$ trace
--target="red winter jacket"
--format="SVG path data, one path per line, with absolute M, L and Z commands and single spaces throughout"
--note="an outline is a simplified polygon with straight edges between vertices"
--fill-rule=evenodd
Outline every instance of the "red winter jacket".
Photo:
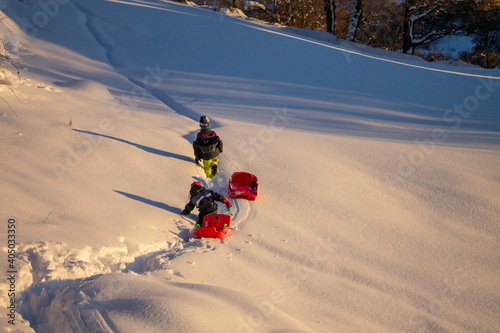
M 201 129 L 199 133 L 197 133 L 197 135 L 196 140 L 200 140 L 201 141 L 217 137 L 217 133 L 214 131 L 210 129 Z

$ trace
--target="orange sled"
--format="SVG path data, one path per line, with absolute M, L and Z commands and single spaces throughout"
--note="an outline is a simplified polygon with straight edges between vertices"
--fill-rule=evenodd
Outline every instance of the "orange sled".
M 243 198 L 249 200 L 255 200 L 257 196 L 258 191 L 258 181 L 256 176 L 252 174 L 245 172 L 234 172 L 230 179 L 228 193 L 229 197 L 234 198 Z
M 231 217 L 229 215 L 217 214 L 213 214 L 204 216 L 202 226 L 201 226 L 195 230 L 194 235 L 198 238 L 216 238 L 221 239 L 227 232 L 230 225 L 230 221 Z

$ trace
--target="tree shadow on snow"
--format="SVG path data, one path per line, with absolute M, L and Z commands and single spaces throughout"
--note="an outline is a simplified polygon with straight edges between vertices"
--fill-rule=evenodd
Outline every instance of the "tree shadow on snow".
M 173 158 L 192 163 L 194 162 L 194 159 L 190 157 L 178 154 L 165 151 L 150 147 L 139 144 L 126 140 L 114 137 L 100 133 L 89 131 L 74 129 L 72 130 L 76 132 L 98 136 L 128 144 L 136 147 L 150 153 L 166 157 Z

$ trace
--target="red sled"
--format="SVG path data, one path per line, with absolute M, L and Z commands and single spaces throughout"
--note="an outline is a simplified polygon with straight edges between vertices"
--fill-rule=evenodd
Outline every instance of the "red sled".
M 198 238 L 216 238 L 221 239 L 227 232 L 230 225 L 230 216 L 221 214 L 212 214 L 204 216 L 202 226 L 201 226 L 195 230 L 194 235 Z
M 252 174 L 245 172 L 234 172 L 230 179 L 228 193 L 229 197 L 234 198 L 243 198 L 249 200 L 255 200 L 257 196 L 258 190 L 258 181 L 256 176 Z

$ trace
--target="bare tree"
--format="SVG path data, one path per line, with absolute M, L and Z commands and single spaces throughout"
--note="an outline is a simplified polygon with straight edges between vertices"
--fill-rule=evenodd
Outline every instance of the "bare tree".
M 461 22 L 459 14 L 461 7 L 458 3 L 449 1 L 431 0 L 407 0 L 404 4 L 405 8 L 403 34 L 403 53 L 409 53 L 413 54 L 418 46 L 427 44 L 435 40 L 459 31 L 461 27 Z
M 366 2 L 362 19 L 356 35 L 356 43 L 358 43 L 388 50 L 395 51 L 401 48 L 402 40 L 402 19 L 404 15 L 403 7 L 398 0 L 371 0 Z
M 363 13 L 365 5 L 365 0 L 357 0 L 356 3 L 355 9 L 351 13 L 345 39 L 349 41 L 354 41 L 359 28 Z
M 500 65 L 500 2 L 496 2 L 485 0 L 478 0 L 473 3 L 473 10 L 470 10 L 467 19 L 467 25 L 466 29 L 468 35 L 473 36 L 473 41 L 475 45 L 474 52 L 477 58 L 477 63 L 486 68 L 491 68 Z
M 275 17 L 277 22 L 289 26 L 300 28 L 321 29 L 325 29 L 324 14 L 324 0 L 304 0 L 300 1 L 292 0 L 274 0 L 271 7 L 272 15 Z
M 332 33 L 335 37 L 335 9 L 336 5 L 335 4 L 335 0 L 324 0 L 324 5 L 326 16 L 326 31 Z

